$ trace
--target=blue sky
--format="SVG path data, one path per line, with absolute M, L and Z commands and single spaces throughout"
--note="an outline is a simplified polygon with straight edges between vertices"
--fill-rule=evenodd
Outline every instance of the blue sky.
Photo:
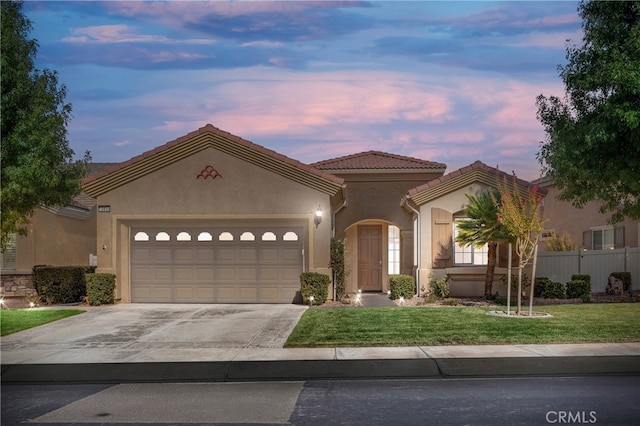
M 23 10 L 34 26 L 31 36 L 40 42 L 35 66 L 57 70 L 60 82 L 68 87 L 67 101 L 73 105 L 73 117 L 68 127 L 70 145 L 79 156 L 88 149 L 96 162 L 121 162 L 183 135 L 207 123 L 306 163 L 369 150 L 377 150 L 446 163 L 450 172 L 478 160 L 529 180 L 538 177 L 540 168 L 535 156 L 545 135 L 536 117 L 535 99 L 538 94 L 563 96 L 564 89 L 556 68 L 565 62 L 566 39 L 579 43 L 583 35 L 575 1 L 497 2 L 433 2 L 251 1 L 83 2 L 27 1 Z

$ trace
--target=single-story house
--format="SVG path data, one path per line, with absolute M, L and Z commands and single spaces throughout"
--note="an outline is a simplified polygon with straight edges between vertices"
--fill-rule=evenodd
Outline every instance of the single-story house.
M 494 186 L 505 174 L 479 162 L 445 175 L 445 164 L 375 151 L 369 151 L 307 165 L 209 125 L 166 144 L 89 176 L 84 182 L 87 227 L 81 227 L 80 218 L 67 218 L 58 212 L 38 211 L 32 220 L 29 233 L 48 236 L 37 245 L 52 245 L 37 252 L 27 237 L 17 237 L 15 247 L 14 270 L 28 271 L 35 264 L 88 264 L 91 255 L 96 255 L 98 271 L 117 275 L 116 297 L 122 302 L 201 303 L 292 303 L 298 296 L 300 273 L 309 271 L 330 274 L 330 243 L 332 238 L 346 239 L 347 292 L 365 291 L 386 292 L 389 274 L 411 274 L 417 278 L 417 293 L 427 291 L 430 278 L 447 274 L 451 279 L 451 295 L 482 295 L 487 250 L 454 244 L 455 222 L 464 216 L 466 196 Z M 500 248 L 498 278 L 506 265 L 506 249 Z M 54 215 L 60 225 L 48 225 L 42 214 Z M 82 245 L 71 239 L 76 233 L 85 236 Z M 526 191 L 530 183 L 518 179 L 517 186 Z M 28 251 L 50 254 L 29 257 Z

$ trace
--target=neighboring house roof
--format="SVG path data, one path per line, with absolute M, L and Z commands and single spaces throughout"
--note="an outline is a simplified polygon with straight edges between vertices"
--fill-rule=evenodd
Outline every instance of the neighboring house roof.
M 208 148 L 213 148 L 268 170 L 302 184 L 333 196 L 342 197 L 343 179 L 332 175 L 236 136 L 208 124 L 197 130 L 145 153 L 84 179 L 84 190 L 91 196 L 96 197 L 168 165 Z
M 325 171 L 334 172 L 362 171 L 371 172 L 423 171 L 434 172 L 444 172 L 446 165 L 442 163 L 427 161 L 411 157 L 402 156 L 378 151 L 368 151 L 363 153 L 354 154 L 312 163 L 311 166 Z
M 501 171 L 499 169 L 488 166 L 480 161 L 477 161 L 472 164 L 447 174 L 410 190 L 406 194 L 405 199 L 416 205 L 421 205 L 473 183 L 478 182 L 486 185 L 490 187 L 497 187 L 497 180 L 506 178 L 509 187 L 513 189 L 514 176 Z M 531 185 L 529 182 L 522 179 L 516 178 L 515 182 L 521 191 L 526 191 Z M 542 195 L 546 195 L 547 191 L 539 188 L 538 192 Z

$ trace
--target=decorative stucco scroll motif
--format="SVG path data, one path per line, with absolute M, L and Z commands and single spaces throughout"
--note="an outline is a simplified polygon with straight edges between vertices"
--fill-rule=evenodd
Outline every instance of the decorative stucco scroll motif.
M 206 179 L 210 178 L 215 179 L 218 177 L 223 178 L 223 177 L 213 166 L 209 165 L 208 165 L 203 168 L 203 170 L 197 175 L 197 179 L 201 178 L 206 180 Z

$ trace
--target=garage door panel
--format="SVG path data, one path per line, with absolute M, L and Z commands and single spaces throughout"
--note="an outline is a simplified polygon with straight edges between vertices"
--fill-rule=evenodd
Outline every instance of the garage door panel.
M 233 263 L 236 258 L 236 248 L 232 247 L 227 247 L 223 248 L 218 248 L 216 251 L 217 256 L 216 259 L 217 262 L 222 263 L 226 262 Z
M 175 287 L 174 289 L 174 293 L 175 301 L 178 302 L 188 302 L 193 300 L 194 298 L 193 289 L 190 287 Z
M 280 270 L 282 274 L 282 280 L 288 282 L 299 283 L 300 276 L 300 272 L 298 268 L 294 267 L 289 267 L 291 268 L 280 268 Z
M 215 269 L 215 274 L 217 278 L 217 281 L 222 282 L 236 281 L 236 268 L 224 267 L 219 267 Z
M 215 227 L 203 228 L 186 228 L 180 223 L 180 230 L 175 230 L 179 226 L 163 228 L 137 228 L 132 230 L 131 252 L 131 294 L 133 302 L 186 303 L 291 303 L 299 290 L 299 277 L 303 269 L 303 237 L 292 241 L 284 238 L 286 234 L 304 237 L 303 229 L 284 225 L 272 228 L 247 226 L 234 228 Z M 134 238 L 141 231 L 152 237 L 147 240 Z M 167 241 L 155 241 L 155 235 L 162 235 Z M 255 240 L 247 238 L 248 234 L 254 234 Z
M 199 282 L 205 281 L 212 282 L 214 281 L 214 270 L 211 266 L 206 268 L 198 268 L 196 269 L 197 273 L 197 278 Z
M 197 248 L 196 251 L 196 260 L 199 262 L 213 262 L 214 260 L 214 249 L 212 248 Z
M 168 286 L 163 287 L 155 285 L 153 287 L 149 286 L 137 286 L 133 288 L 132 292 L 132 296 L 134 301 L 145 302 L 168 303 L 173 301 L 172 294 L 172 288 Z
M 152 273 L 154 280 L 161 282 L 163 281 L 170 282 L 172 281 L 173 274 L 172 273 L 173 268 L 164 266 L 165 267 L 156 267 L 154 268 Z
M 151 262 L 152 260 L 152 249 L 149 247 L 136 247 L 132 249 L 132 259 L 134 259 L 138 262 L 142 263 L 147 262 Z
M 201 303 L 210 302 L 215 302 L 215 289 L 212 287 L 197 287 L 195 291 L 195 296 L 197 300 L 203 302 Z
M 279 258 L 279 249 L 276 247 L 272 247 L 268 248 L 262 248 L 260 251 L 260 258 L 262 261 L 269 262 L 277 262 Z
M 239 278 L 242 281 L 247 281 L 256 282 L 257 278 L 258 277 L 256 268 L 252 268 L 246 267 L 248 268 L 239 268 L 238 272 Z
M 164 248 L 155 248 L 152 253 L 153 263 L 171 263 L 173 258 L 172 254 L 172 250 L 169 246 Z
M 260 278 L 261 282 L 265 281 L 270 282 L 277 282 L 279 277 L 279 269 L 277 268 L 268 268 L 262 267 L 260 270 Z
M 278 288 L 276 287 L 261 287 L 260 290 L 260 302 L 263 303 L 277 303 L 278 301 Z
M 286 247 L 281 249 L 280 257 L 283 262 L 293 263 L 300 264 L 302 259 L 302 255 L 301 248 L 291 247 Z
M 175 263 L 185 263 L 190 264 L 194 262 L 194 260 L 193 249 L 189 248 L 176 248 L 175 251 Z
M 228 303 L 232 303 L 237 300 L 236 287 L 217 287 L 217 301 L 223 303 L 227 302 Z
M 257 259 L 257 249 L 255 248 L 240 248 L 239 251 L 239 260 L 242 262 L 246 262 L 255 263 Z
M 257 288 L 255 287 L 240 287 L 238 290 L 238 296 L 239 300 L 251 303 L 255 303 L 257 300 Z

